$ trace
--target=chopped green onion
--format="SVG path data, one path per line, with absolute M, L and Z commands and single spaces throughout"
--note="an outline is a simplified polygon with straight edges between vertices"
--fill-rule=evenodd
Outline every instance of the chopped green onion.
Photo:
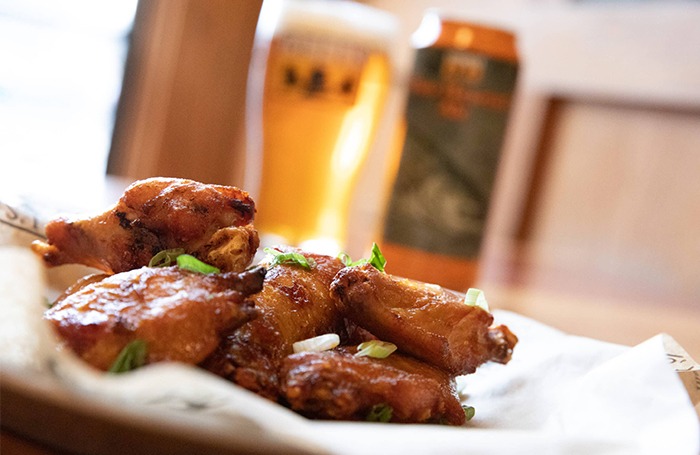
M 162 250 L 152 257 L 148 265 L 150 267 L 164 267 L 176 264 L 182 269 L 205 274 L 214 273 L 220 273 L 219 269 L 203 262 L 191 255 L 185 254 L 185 250 L 182 248 L 175 248 L 173 249 Z
M 390 422 L 393 414 L 393 408 L 386 404 L 376 404 L 370 410 L 366 417 L 366 421 L 371 422 L 380 422 L 385 423 Z
M 185 250 L 182 248 L 176 248 L 172 249 L 163 250 L 154 255 L 149 262 L 148 267 L 163 267 L 173 265 L 176 261 L 177 257 L 185 253 Z
M 489 311 L 489 307 L 484 294 L 480 289 L 473 288 L 469 288 L 465 296 L 465 300 L 464 301 L 466 305 L 479 307 L 486 311 Z
M 133 370 L 144 365 L 146 360 L 147 350 L 147 345 L 145 341 L 137 339 L 130 342 L 122 349 L 114 362 L 111 366 L 109 370 L 110 373 L 121 373 Z
M 296 252 L 283 252 L 269 247 L 264 249 L 264 252 L 269 254 L 272 256 L 272 260 L 269 265 L 270 268 L 281 264 L 294 265 L 298 265 L 306 269 L 310 269 L 316 265 L 315 261 L 311 258 L 306 258 L 303 254 Z
M 353 263 L 352 259 L 351 258 L 347 253 L 343 252 L 342 252 L 338 254 L 337 258 L 347 267 L 355 265 L 357 265 L 357 263 Z
M 332 349 L 338 346 L 340 342 L 340 339 L 338 335 L 334 333 L 329 333 L 293 343 L 293 350 L 295 353 L 304 352 L 320 352 Z
M 462 405 L 462 407 L 464 411 L 466 420 L 468 421 L 472 419 L 475 415 L 475 408 L 471 406 L 466 405 Z
M 176 259 L 178 267 L 182 269 L 204 274 L 216 273 L 220 273 L 220 269 L 211 265 L 205 263 L 201 261 L 193 256 L 186 254 L 180 254 Z
M 337 256 L 343 263 L 347 267 L 366 264 L 370 264 L 371 265 L 381 272 L 385 272 L 385 267 L 387 262 L 381 251 L 379 247 L 376 243 L 373 243 L 369 259 L 362 259 L 353 262 L 349 255 L 346 253 L 341 253 Z
M 377 340 L 371 340 L 360 344 L 357 347 L 358 350 L 355 355 L 359 357 L 364 356 L 375 358 L 382 359 L 387 357 L 397 350 L 397 346 L 393 343 Z
M 373 243 L 372 249 L 371 251 L 371 255 L 368 261 L 374 267 L 381 272 L 385 272 L 385 267 L 387 262 L 381 251 L 376 243 Z

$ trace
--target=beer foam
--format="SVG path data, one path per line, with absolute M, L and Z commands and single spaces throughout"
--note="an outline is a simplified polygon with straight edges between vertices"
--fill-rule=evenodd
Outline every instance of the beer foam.
M 273 34 L 291 33 L 332 38 L 352 43 L 356 43 L 362 47 L 384 51 L 390 54 L 398 38 L 398 21 L 392 14 L 367 6 L 348 1 L 288 0 L 283 2 L 275 1 L 265 2 L 258 26 L 258 32 L 269 37 Z

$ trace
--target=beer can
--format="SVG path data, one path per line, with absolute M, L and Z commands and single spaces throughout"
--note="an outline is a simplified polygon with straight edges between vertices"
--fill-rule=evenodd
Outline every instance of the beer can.
M 405 115 L 405 137 L 399 166 L 385 218 L 383 248 L 393 274 L 440 284 L 458 291 L 470 287 L 476 278 L 480 248 L 518 72 L 518 63 L 515 35 L 510 31 L 462 20 L 434 11 L 428 11 L 413 36 L 415 60 L 410 82 Z

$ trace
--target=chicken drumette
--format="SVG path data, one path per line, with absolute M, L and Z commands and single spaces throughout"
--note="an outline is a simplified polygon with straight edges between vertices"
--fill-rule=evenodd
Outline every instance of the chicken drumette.
M 437 286 L 397 277 L 380 272 L 369 264 L 344 268 L 332 282 L 332 292 L 337 296 L 347 318 L 383 340 L 393 342 L 404 352 L 455 375 L 473 373 L 478 366 L 488 361 L 508 363 L 518 338 L 504 326 L 492 327 L 493 317 L 491 313 L 477 306 L 465 305 L 463 297 Z
M 186 179 L 153 178 L 136 182 L 129 187 L 114 207 L 102 214 L 91 218 L 71 220 L 63 218 L 55 219 L 46 225 L 47 242 L 37 241 L 31 246 L 49 266 L 77 263 L 93 267 L 109 273 L 117 273 L 147 265 L 152 257 L 161 250 L 178 248 L 226 271 L 242 271 L 250 264 L 259 242 L 256 230 L 250 225 L 255 213 L 254 202 L 247 193 L 235 187 L 204 184 Z

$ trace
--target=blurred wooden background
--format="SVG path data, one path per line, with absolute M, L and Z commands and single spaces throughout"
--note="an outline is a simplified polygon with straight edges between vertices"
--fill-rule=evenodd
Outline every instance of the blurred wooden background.
M 482 262 L 482 285 L 506 291 L 502 295 L 504 305 L 575 333 L 625 343 L 636 343 L 660 331 L 669 331 L 698 358 L 700 351 L 700 212 L 700 100 L 700 60 L 695 57 L 700 44 L 700 34 L 694 24 L 700 19 L 700 8 L 688 3 L 650 3 L 642 5 L 596 4 L 557 8 L 528 17 L 522 22 L 521 45 L 524 69 L 520 94 L 505 147 Z
M 231 1 L 227 0 L 141 0 L 138 7 L 125 74 L 122 96 L 118 110 L 108 168 L 109 173 L 135 179 L 158 175 L 190 178 L 210 183 L 239 184 L 242 180 L 245 155 L 245 98 L 248 69 L 255 30 L 262 0 Z

